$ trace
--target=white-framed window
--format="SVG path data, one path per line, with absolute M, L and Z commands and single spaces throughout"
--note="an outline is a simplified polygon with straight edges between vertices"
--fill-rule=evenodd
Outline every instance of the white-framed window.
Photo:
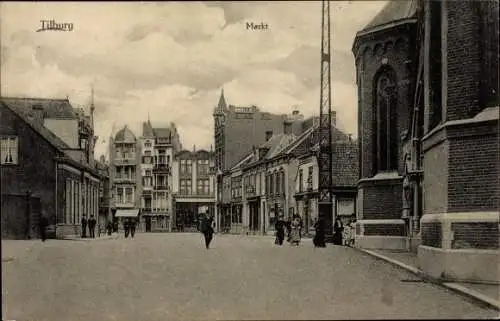
M 134 195 L 133 188 L 129 187 L 131 188 L 126 188 L 125 193 L 126 191 L 125 199 L 126 203 L 133 203 L 134 201 Z
M 6 137 L 1 137 L 1 151 L 0 149 L 1 163 L 2 165 L 7 164 L 11 164 L 13 165 L 18 164 L 18 138 L 14 136 L 10 136 Z
M 120 204 L 124 203 L 124 199 L 123 197 L 124 193 L 124 189 L 122 187 L 118 187 L 116 190 L 116 201 L 119 205 Z

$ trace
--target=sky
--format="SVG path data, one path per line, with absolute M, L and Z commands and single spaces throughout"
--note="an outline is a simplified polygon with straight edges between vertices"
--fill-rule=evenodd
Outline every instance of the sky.
M 94 87 L 96 144 L 96 157 L 107 153 L 109 137 L 125 125 L 129 126 L 137 136 L 141 135 L 141 124 L 149 118 L 155 128 L 175 122 L 184 148 L 209 149 L 213 142 L 213 112 L 223 87 L 227 103 L 239 106 L 255 105 L 264 111 L 282 114 L 297 109 L 306 117 L 319 114 L 320 85 L 321 5 L 320 1 L 292 2 L 240 2 L 117 2 L 59 3 L 1 2 L 0 7 L 1 80 L 1 96 L 69 98 L 70 102 L 87 110 L 91 100 L 91 88 Z M 363 28 L 385 5 L 387 1 L 332 1 L 332 57 L 331 66 L 333 99 L 331 108 L 337 111 L 337 124 L 340 129 L 357 137 L 357 103 L 354 59 L 351 49 L 356 32 Z M 40 20 L 54 20 L 58 23 L 73 23 L 72 31 L 52 31 L 36 32 L 41 26 Z M 246 23 L 267 24 L 267 30 L 247 30 Z

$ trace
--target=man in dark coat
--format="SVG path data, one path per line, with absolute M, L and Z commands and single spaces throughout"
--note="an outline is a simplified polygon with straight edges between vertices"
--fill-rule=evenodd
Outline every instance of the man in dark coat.
M 136 223 L 137 223 L 135 218 L 131 218 L 129 224 L 131 238 L 133 238 L 135 234 L 136 228 Z
M 130 230 L 130 226 L 128 218 L 125 218 L 123 222 L 123 223 L 125 238 L 129 238 L 128 237 Z
M 338 216 L 335 221 L 334 228 L 334 237 L 333 241 L 335 245 L 341 245 L 343 244 L 342 239 L 342 234 L 344 227 L 342 222 Z
M 206 213 L 205 217 L 202 219 L 201 224 L 201 232 L 204 234 L 206 249 L 209 249 L 210 244 L 213 238 L 214 229 L 213 228 L 213 218 Z
M 89 230 L 90 238 L 95 238 L 95 234 L 96 220 L 94 217 L 94 215 L 91 215 L 88 221 Z
M 285 223 L 283 215 L 279 215 L 279 216 L 275 224 L 276 235 L 275 244 L 282 246 L 285 236 Z
M 86 234 L 87 224 L 88 224 L 87 219 L 85 215 L 83 215 L 81 221 L 82 234 L 81 236 L 82 238 L 86 238 Z
M 326 247 L 325 238 L 324 226 L 324 222 L 321 218 L 321 220 L 316 220 L 314 227 L 315 227 L 315 235 L 313 239 L 313 243 L 315 247 Z

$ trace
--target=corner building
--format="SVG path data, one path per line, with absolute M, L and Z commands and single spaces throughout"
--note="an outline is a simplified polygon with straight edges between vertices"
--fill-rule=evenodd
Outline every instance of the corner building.
M 360 179 L 358 183 L 358 224 L 360 232 L 356 241 L 363 248 L 406 249 L 405 222 L 402 218 L 402 187 L 404 166 L 403 157 L 403 148 L 400 138 L 401 134 L 409 129 L 409 118 L 413 100 L 413 89 L 415 81 L 414 47 L 416 27 L 416 3 L 409 1 L 393 1 L 388 4 L 365 28 L 357 33 L 353 48 L 356 60 L 358 95 L 358 138 L 360 163 Z
M 498 282 L 499 228 L 498 206 L 499 202 L 498 143 L 499 112 L 498 103 L 498 1 L 465 2 L 421 1 L 391 1 L 368 26 L 357 34 L 353 49 L 355 55 L 358 80 L 361 176 L 358 186 L 358 223 L 357 240 L 362 247 L 383 248 L 403 248 L 417 250 L 421 270 L 428 275 L 446 280 Z

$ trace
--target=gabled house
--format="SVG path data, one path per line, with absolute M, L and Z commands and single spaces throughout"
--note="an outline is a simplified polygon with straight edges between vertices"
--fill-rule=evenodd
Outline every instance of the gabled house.
M 38 223 L 42 214 L 46 216 L 53 232 L 58 237 L 81 234 L 80 221 L 83 215 L 93 215 L 98 220 L 100 173 L 80 156 L 88 152 L 88 145 L 79 145 L 80 131 L 78 119 L 68 100 L 27 98 L 0 98 L 0 127 L 1 149 L 0 158 L 2 205 L 2 238 L 31 238 L 40 236 Z M 55 127 L 51 122 L 61 125 Z

